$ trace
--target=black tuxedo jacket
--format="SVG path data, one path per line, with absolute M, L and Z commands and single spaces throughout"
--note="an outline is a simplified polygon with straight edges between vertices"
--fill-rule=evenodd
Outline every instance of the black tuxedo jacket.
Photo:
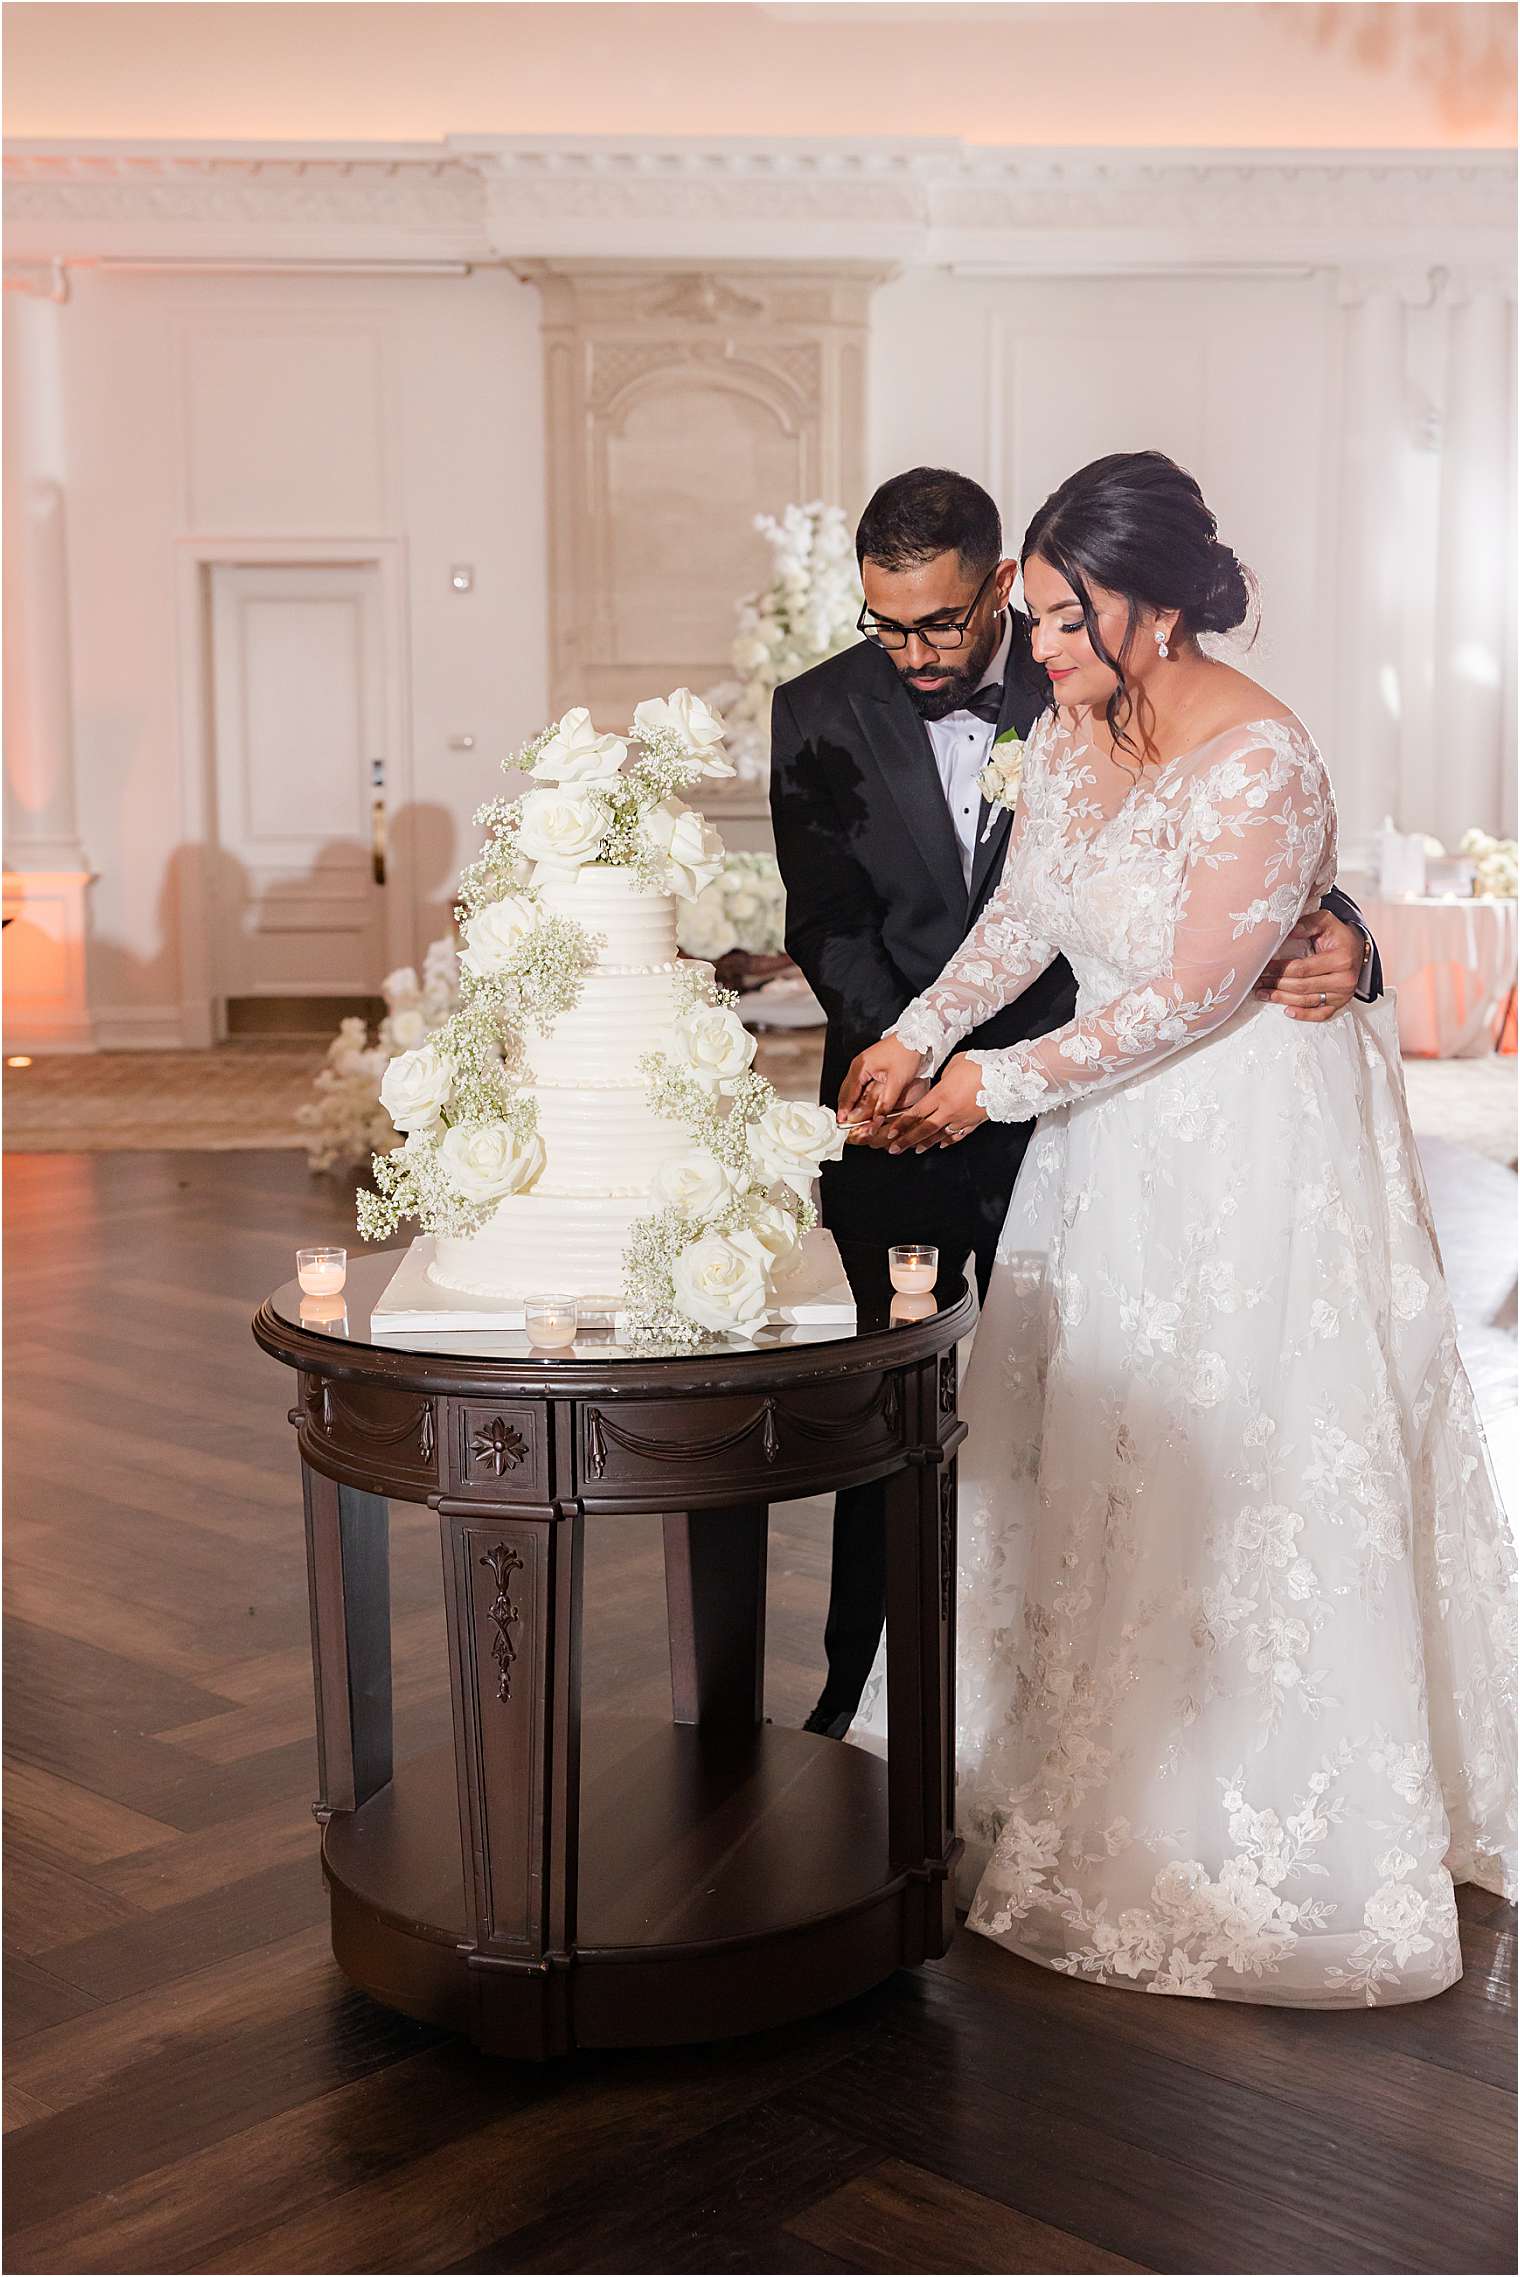
M 888 655 L 864 640 L 776 690 L 772 712 L 771 807 L 778 858 L 787 894 L 787 947 L 823 1006 L 828 1020 L 820 1098 L 833 1106 L 850 1063 L 940 973 L 983 908 L 1001 874 L 1011 817 L 1006 809 L 982 807 L 970 891 L 926 730 Z M 848 1147 L 841 1162 L 825 1166 L 822 1195 L 824 1221 L 845 1240 L 937 1240 L 956 1269 L 970 1248 L 987 1270 L 1032 1125 L 986 1123 L 954 1148 L 917 1156 Z M 1076 984 L 1064 958 L 965 1042 L 1003 1047 L 1062 1026 L 1075 1012 Z M 1048 699 L 1048 683 L 1030 656 L 1027 621 L 1016 613 L 998 732 L 1028 733 Z
M 1008 809 L 982 807 L 969 891 L 927 732 L 888 655 L 865 640 L 779 688 L 772 703 L 771 807 L 778 858 L 787 894 L 787 947 L 823 1006 L 828 1020 L 820 1098 L 832 1107 L 849 1066 L 940 973 L 984 907 L 1001 876 L 1011 819 Z M 823 1171 L 823 1218 L 842 1239 L 867 1241 L 936 1240 L 954 1268 L 974 1248 L 984 1283 L 1032 1125 L 988 1122 L 950 1149 L 902 1157 L 855 1147 Z M 1005 1047 L 1063 1026 L 1074 1015 L 1077 987 L 1067 962 L 1059 958 L 1028 990 L 974 1031 L 961 1047 Z M 998 734 L 1011 727 L 1026 736 L 1049 700 L 1048 681 L 1031 657 L 1028 621 L 1016 611 Z M 1337 895 L 1336 914 L 1357 922 L 1354 906 Z

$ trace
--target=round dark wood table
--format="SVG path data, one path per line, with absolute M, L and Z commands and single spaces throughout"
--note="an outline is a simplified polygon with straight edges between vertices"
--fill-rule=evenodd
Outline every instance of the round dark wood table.
M 946 1949 L 953 1927 L 955 1453 L 960 1443 L 955 1346 L 974 1320 L 974 1298 L 958 1277 L 926 1318 L 893 1319 L 882 1253 L 846 1261 L 859 1306 L 855 1329 L 784 1331 L 691 1358 L 638 1359 L 591 1338 L 566 1355 L 536 1355 L 521 1333 L 372 1335 L 370 1315 L 403 1253 L 399 1249 L 351 1260 L 344 1299 L 311 1301 L 293 1281 L 264 1303 L 253 1325 L 260 1346 L 296 1371 L 317 1713 L 318 1802 L 335 1956 L 350 1979 L 383 2004 L 464 2033 L 492 2054 L 541 2058 L 579 2046 L 655 2045 L 740 2034 L 820 2011 Z M 767 1505 L 884 1479 L 888 1572 L 888 1757 L 762 1720 Z M 671 1665 L 672 1721 L 600 1714 L 580 1656 L 585 1523 L 641 1513 L 662 1515 Z M 453 1721 L 453 1749 L 392 1763 L 387 1500 L 426 1502 L 440 1517 Z

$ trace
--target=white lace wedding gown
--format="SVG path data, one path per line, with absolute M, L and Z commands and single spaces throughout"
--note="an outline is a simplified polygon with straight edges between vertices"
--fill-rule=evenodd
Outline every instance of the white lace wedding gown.
M 1051 1036 L 978 1057 L 992 1114 L 1041 1120 L 1016 1188 L 964 1387 L 958 1615 L 959 1806 L 974 1929 L 1047 1966 L 1122 1987 L 1319 2007 L 1418 1999 L 1460 1975 L 1453 1881 L 1514 1890 L 1514 1558 L 1456 1339 L 1404 1096 L 1391 1000 L 1310 1025 L 1251 995 L 1262 966 L 1335 877 L 1334 807 L 1320 756 L 1301 726 L 1276 720 L 1231 730 L 1144 776 L 1121 809 L 1102 820 L 1080 732 L 1048 716 L 1030 741 L 1002 885 L 964 946 L 895 1030 L 939 1064 L 960 1038 L 1064 952 L 1080 983 L 1077 1017 Z M 885 1717 L 878 1663 L 856 1733 L 879 1745 Z

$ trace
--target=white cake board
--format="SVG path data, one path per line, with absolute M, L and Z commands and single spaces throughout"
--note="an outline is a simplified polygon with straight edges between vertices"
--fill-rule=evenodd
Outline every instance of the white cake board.
M 412 1241 L 371 1315 L 371 1335 L 376 1338 L 438 1332 L 454 1333 L 524 1328 L 524 1303 L 445 1289 L 428 1277 L 435 1246 L 432 1236 L 420 1236 Z M 826 1229 L 817 1226 L 806 1237 L 776 1288 L 777 1303 L 768 1318 L 787 1326 L 814 1327 L 854 1326 L 855 1303 L 834 1238 Z

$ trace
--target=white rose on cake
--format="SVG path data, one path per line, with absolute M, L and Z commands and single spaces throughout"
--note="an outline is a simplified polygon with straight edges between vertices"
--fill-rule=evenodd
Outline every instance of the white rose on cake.
M 841 1159 L 847 1135 L 831 1110 L 805 1101 L 778 1100 L 751 1127 L 748 1140 L 750 1161 L 768 1182 L 781 1182 L 805 1200 L 823 1162 Z
M 676 1022 L 672 1035 L 672 1056 L 678 1067 L 721 1095 L 731 1095 L 737 1079 L 744 1074 L 755 1057 L 756 1041 L 729 1007 L 697 1003 Z
M 535 863 L 534 875 L 577 870 L 597 857 L 607 828 L 607 813 L 601 802 L 578 791 L 543 788 L 528 793 L 521 804 L 518 838 L 519 851 Z
M 724 720 L 701 699 L 684 686 L 663 699 L 646 699 L 635 708 L 632 733 L 644 741 L 661 732 L 675 735 L 706 778 L 718 779 L 731 777 L 736 773 L 723 748 L 726 731 Z
M 464 924 L 465 947 L 460 953 L 460 966 L 479 981 L 507 968 L 539 921 L 538 905 L 524 894 L 508 894 L 479 911 Z
M 698 813 L 673 797 L 650 809 L 642 818 L 641 831 L 651 849 L 664 857 L 670 891 L 693 900 L 719 876 L 726 853 L 720 834 Z
M 433 1045 L 407 1051 L 391 1061 L 381 1082 L 380 1099 L 396 1129 L 406 1132 L 431 1130 L 451 1093 L 453 1077 L 450 1065 Z
M 467 1201 L 486 1204 L 531 1187 L 542 1173 L 545 1160 L 543 1144 L 535 1133 L 520 1146 L 508 1124 L 495 1121 L 457 1124 L 448 1130 L 438 1149 L 438 1159 L 452 1188 Z
M 795 1252 L 801 1238 L 797 1221 L 790 1211 L 772 1202 L 761 1200 L 751 1204 L 748 1213 L 746 1230 L 752 1232 L 765 1249 L 774 1269 Z
M 671 1269 L 676 1297 L 680 1309 L 705 1328 L 746 1333 L 763 1322 L 768 1306 L 769 1261 L 763 1245 L 751 1231 L 730 1235 L 708 1234 L 679 1252 Z
M 704 1219 L 717 1213 L 733 1198 L 738 1182 L 736 1173 L 706 1148 L 695 1148 L 661 1165 L 654 1183 L 660 1199 L 690 1218 Z
M 585 707 L 574 707 L 562 717 L 532 765 L 532 774 L 548 783 L 585 783 L 605 781 L 618 773 L 627 757 L 627 743 L 611 734 L 598 734 Z

